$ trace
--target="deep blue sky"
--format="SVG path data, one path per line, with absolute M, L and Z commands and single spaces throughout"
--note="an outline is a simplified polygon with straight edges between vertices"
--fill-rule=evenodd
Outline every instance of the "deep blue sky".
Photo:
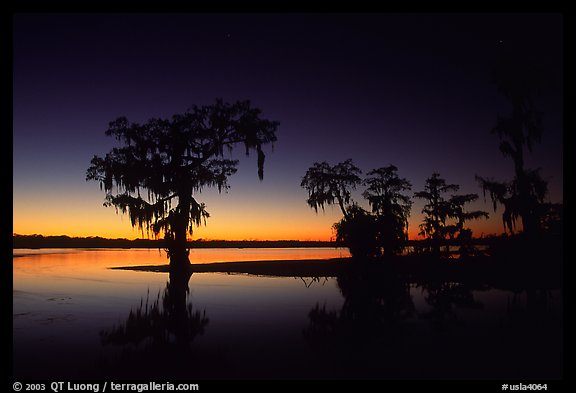
M 264 182 L 257 180 L 255 157 L 243 159 L 238 172 L 231 180 L 230 193 L 221 197 L 210 191 L 198 199 L 205 201 L 212 216 L 206 228 L 200 228 L 194 237 L 328 239 L 331 224 L 340 218 L 338 210 L 329 209 L 317 215 L 305 205 L 306 193 L 299 185 L 305 170 L 315 161 L 326 160 L 333 164 L 351 157 L 364 171 L 393 163 L 413 185 L 413 191 L 422 190 L 426 178 L 436 170 L 450 182 L 462 185 L 462 192 L 481 192 L 474 180 L 475 173 L 503 180 L 512 178 L 512 163 L 498 152 L 498 137 L 489 134 L 498 113 L 507 114 L 509 107 L 490 82 L 490 72 L 500 51 L 510 49 L 528 51 L 536 62 L 544 64 L 552 78 L 539 101 L 545 128 L 543 139 L 528 160 L 530 167 L 542 167 L 544 177 L 550 179 L 550 200 L 562 201 L 562 74 L 563 22 L 560 14 L 449 14 L 175 14 L 19 14 L 14 17 L 14 147 L 14 232 L 137 237 L 126 218 L 120 220 L 111 209 L 102 208 L 103 194 L 96 183 L 85 183 L 85 171 L 93 154 L 104 155 L 115 142 L 103 134 L 109 122 L 121 115 L 138 122 L 182 112 L 194 104 L 210 104 L 218 96 L 227 101 L 249 99 L 263 111 L 263 116 L 281 122 L 276 147 L 267 157 Z M 489 222 L 475 225 L 477 235 L 501 230 L 500 212 L 495 213 Z M 420 201 L 413 208 L 412 228 L 419 224 Z M 480 201 L 476 206 L 492 212 L 491 206 Z

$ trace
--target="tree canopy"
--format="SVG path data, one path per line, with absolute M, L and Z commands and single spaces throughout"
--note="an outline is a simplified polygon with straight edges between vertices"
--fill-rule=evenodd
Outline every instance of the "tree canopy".
M 435 172 L 426 180 L 424 190 L 415 193 L 414 197 L 422 199 L 426 202 L 422 210 L 424 216 L 422 224 L 420 224 L 420 235 L 427 237 L 432 243 L 432 248 L 434 253 L 439 254 L 440 246 L 441 242 L 448 237 L 453 239 L 457 236 L 467 240 L 471 239 L 471 230 L 464 228 L 464 223 L 469 220 L 483 218 L 488 218 L 488 213 L 479 210 L 469 211 L 465 209 L 465 205 L 478 199 L 478 194 L 455 194 L 461 187 L 456 184 L 448 184 L 445 179 L 441 178 L 439 173 Z M 449 197 L 444 194 L 452 193 Z
M 351 159 L 346 160 L 333 166 L 324 161 L 319 163 L 315 163 L 308 169 L 301 182 L 301 187 L 307 189 L 309 194 L 307 201 L 308 205 L 317 211 L 320 206 L 323 210 L 325 205 L 331 205 L 337 203 L 343 213 L 344 217 L 348 216 L 347 208 L 350 204 L 351 198 L 351 190 L 354 190 L 362 181 L 359 176 L 362 172 L 358 167 L 354 165 Z
M 400 251 L 402 247 L 408 238 L 408 221 L 412 204 L 411 198 L 403 193 L 411 189 L 411 183 L 404 178 L 400 178 L 397 173 L 398 169 L 394 164 L 388 166 L 375 169 L 367 173 L 367 178 L 363 181 L 367 187 L 366 191 L 362 194 L 364 198 L 368 200 L 373 212 L 376 216 L 376 222 L 378 229 L 377 236 L 379 245 L 383 247 L 385 255 L 392 255 Z
M 410 214 L 411 202 L 410 197 L 402 194 L 411 188 L 410 182 L 398 176 L 396 167 L 392 165 L 375 169 L 369 172 L 364 180 L 360 177 L 362 171 L 351 161 L 351 158 L 332 166 L 326 162 L 314 163 L 307 171 L 301 182 L 301 186 L 308 190 L 307 204 L 317 212 L 320 206 L 323 210 L 325 205 L 338 204 L 344 217 L 333 225 L 337 242 L 348 247 L 352 255 L 362 258 L 378 256 L 382 256 L 382 248 L 385 255 L 393 255 L 401 250 L 407 239 L 408 218 Z M 351 193 L 359 184 L 363 184 L 367 187 L 362 195 L 369 203 L 372 209 L 372 214 L 354 202 Z
M 514 166 L 514 178 L 510 181 L 497 181 L 492 178 L 475 176 L 484 192 L 484 196 L 489 193 L 495 212 L 498 204 L 502 205 L 504 209 L 502 216 L 505 231 L 514 232 L 516 220 L 520 217 L 523 225 L 523 230 L 526 234 L 534 235 L 539 232 L 544 200 L 548 190 L 546 181 L 541 177 L 539 169 L 529 169 L 525 167 L 525 155 L 533 150 L 535 144 L 540 142 L 543 131 L 541 115 L 537 108 L 536 99 L 545 83 L 546 75 L 530 61 L 524 61 L 530 58 L 520 54 L 503 53 L 493 71 L 493 81 L 499 93 L 508 100 L 511 105 L 511 113 L 505 116 L 498 115 L 496 124 L 491 131 L 499 137 L 500 141 L 499 149 L 503 156 L 511 158 Z
M 249 101 L 240 101 L 232 104 L 217 100 L 213 105 L 195 106 L 181 114 L 175 114 L 171 119 L 153 118 L 142 124 L 129 122 L 127 118 L 121 117 L 110 123 L 105 135 L 113 137 L 123 145 L 114 148 L 103 157 L 94 156 L 85 179 L 97 181 L 106 194 L 104 206 L 112 206 L 129 216 L 132 225 L 153 233 L 157 236 L 163 232 L 169 243 L 168 250 L 181 252 L 187 233 L 192 234 L 193 228 L 209 217 L 205 204 L 198 201 L 195 196 L 207 187 L 216 187 L 220 193 L 228 188 L 228 178 L 237 171 L 238 160 L 225 157 L 225 153 L 231 153 L 236 146 L 243 146 L 247 156 L 252 151 L 256 151 L 258 176 L 262 180 L 265 158 L 263 146 L 277 140 L 276 133 L 279 123 L 261 118 L 261 110 L 252 107 Z M 178 243 L 179 251 L 174 243 Z
M 424 215 L 423 222 L 420 226 L 420 235 L 429 237 L 435 241 L 438 241 L 445 238 L 446 234 L 446 222 L 451 214 L 451 205 L 449 200 L 444 197 L 444 193 L 455 192 L 459 190 L 459 186 L 455 184 L 448 184 L 445 179 L 441 178 L 439 173 L 435 172 L 426 180 L 424 190 L 415 193 L 414 196 L 427 202 L 421 211 Z

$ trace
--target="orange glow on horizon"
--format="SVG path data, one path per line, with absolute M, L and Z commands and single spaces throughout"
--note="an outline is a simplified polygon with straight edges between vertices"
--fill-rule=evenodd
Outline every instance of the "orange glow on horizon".
M 305 223 L 288 227 L 268 222 L 256 222 L 254 226 L 246 226 L 236 221 L 216 222 L 208 221 L 206 226 L 195 228 L 190 240 L 226 240 L 230 241 L 251 240 L 261 241 L 268 240 L 333 241 L 335 236 L 332 228 L 332 224 L 325 219 L 319 220 L 310 219 Z M 114 220 L 93 220 L 88 222 L 72 219 L 66 225 L 62 225 L 65 221 L 59 221 L 58 225 L 50 224 L 51 221 L 32 224 L 22 220 L 14 222 L 13 233 L 23 235 L 30 235 L 37 234 L 47 236 L 53 236 L 66 235 L 72 237 L 91 237 L 137 239 L 155 239 L 154 233 L 141 232 L 138 228 L 132 228 L 127 217 L 120 218 L 114 215 Z M 474 237 L 479 237 L 503 233 L 503 228 L 492 222 L 477 222 L 468 225 L 473 231 Z M 409 225 L 409 240 L 415 240 L 424 239 L 419 234 L 418 224 Z
M 206 224 L 194 229 L 191 239 L 220 240 L 281 240 L 326 241 L 334 240 L 332 225 L 343 217 L 339 209 L 331 206 L 317 213 L 303 204 L 283 203 L 271 199 L 249 200 L 234 196 L 234 203 L 231 195 L 224 195 L 210 200 L 210 215 Z M 13 233 L 24 235 L 40 234 L 47 236 L 67 235 L 73 237 L 82 237 L 125 238 L 131 240 L 141 238 L 154 238 L 153 233 L 149 234 L 131 226 L 128 216 L 116 213 L 115 209 L 102 207 L 101 195 L 90 192 L 84 195 L 71 197 L 63 201 L 54 197 L 29 194 L 13 200 Z M 488 220 L 478 220 L 467 223 L 476 237 L 503 233 L 503 228 L 500 213 L 491 214 Z M 409 239 L 419 239 L 418 232 L 422 217 L 417 208 L 409 220 Z

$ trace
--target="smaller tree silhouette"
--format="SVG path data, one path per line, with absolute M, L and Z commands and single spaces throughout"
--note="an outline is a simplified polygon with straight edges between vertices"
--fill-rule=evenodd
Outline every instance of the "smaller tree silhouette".
M 320 206 L 323 210 L 325 205 L 332 205 L 337 203 L 344 217 L 348 217 L 347 207 L 350 206 L 351 198 L 351 190 L 354 190 L 361 182 L 360 174 L 361 170 L 353 164 L 352 159 L 348 159 L 331 167 L 326 161 L 314 163 L 307 171 L 301 182 L 301 186 L 307 190 L 309 196 L 307 200 L 308 205 L 317 212 Z
M 466 239 L 471 241 L 471 230 L 464 228 L 464 223 L 469 220 L 488 217 L 487 213 L 479 210 L 475 211 L 466 211 L 464 207 L 466 204 L 474 201 L 478 198 L 478 194 L 469 194 L 461 195 L 453 194 L 447 198 L 445 194 L 458 191 L 460 187 L 456 184 L 447 184 L 445 179 L 441 178 L 439 173 L 434 172 L 430 178 L 426 179 L 424 191 L 416 192 L 414 196 L 427 202 L 422 210 L 424 217 L 423 222 L 420 226 L 420 235 L 427 237 L 430 241 L 433 254 L 436 256 L 440 256 L 440 247 L 447 237 L 453 240 L 457 235 L 462 236 L 462 240 Z
M 354 258 L 361 259 L 376 257 L 380 255 L 380 247 L 377 236 L 378 230 L 378 224 L 375 216 L 371 214 L 356 204 L 347 207 L 347 212 L 346 216 L 332 226 L 336 234 L 336 242 L 349 248 L 351 254 Z
M 496 211 L 498 203 L 504 207 L 502 218 L 505 231 L 509 231 L 511 234 L 515 232 L 515 224 L 518 218 L 522 218 L 523 228 L 524 232 L 529 235 L 533 235 L 538 234 L 541 228 L 539 223 L 542 218 L 544 203 L 548 190 L 546 181 L 541 177 L 539 169 L 534 170 L 522 170 L 511 182 L 500 182 L 490 178 L 484 178 L 480 176 L 475 176 L 483 190 L 485 199 L 487 193 L 492 200 L 494 212 Z
M 367 173 L 367 178 L 363 181 L 367 188 L 362 197 L 368 200 L 373 212 L 376 216 L 376 222 L 378 230 L 378 243 L 384 250 L 384 255 L 389 256 L 397 254 L 402 248 L 408 238 L 408 220 L 412 203 L 409 196 L 402 193 L 411 189 L 411 183 L 404 178 L 400 178 L 397 173 L 397 167 L 392 165 L 375 169 Z
M 460 247 L 459 252 L 461 257 L 467 256 L 473 252 L 472 239 L 472 230 L 464 226 L 466 221 L 489 217 L 488 213 L 480 210 L 468 211 L 464 208 L 466 204 L 476 201 L 478 198 L 478 194 L 465 194 L 463 195 L 452 195 L 449 201 L 451 208 L 450 217 L 457 221 L 455 223 L 448 226 L 448 236 L 452 239 L 456 238 Z
M 375 237 L 375 224 L 374 217 L 352 201 L 351 193 L 362 181 L 360 177 L 361 170 L 353 164 L 351 158 L 332 166 L 326 162 L 315 163 L 307 171 L 300 186 L 308 190 L 307 204 L 317 212 L 320 206 L 323 210 L 325 205 L 338 204 L 343 215 L 341 220 L 333 225 L 336 235 L 336 242 L 342 245 L 348 247 L 353 257 L 367 257 L 375 255 L 377 248 Z
M 352 255 L 359 258 L 378 257 L 382 255 L 382 248 L 385 256 L 390 256 L 400 252 L 407 239 L 408 220 L 412 203 L 409 197 L 402 193 L 412 188 L 410 182 L 397 176 L 397 167 L 391 165 L 371 170 L 364 181 L 360 178 L 361 170 L 353 164 L 352 159 L 330 166 L 327 162 L 315 163 L 308 170 L 302 180 L 301 186 L 309 191 L 307 202 L 316 212 L 320 206 L 323 210 L 325 205 L 338 204 L 343 215 L 342 219 L 333 225 L 337 242 L 349 248 Z M 351 193 L 361 182 L 368 187 L 362 196 L 369 201 L 373 215 L 352 201 Z
M 426 179 L 424 191 L 416 192 L 414 196 L 427 202 L 422 210 L 424 217 L 423 222 L 420 226 L 420 235 L 427 237 L 431 242 L 434 255 L 440 255 L 440 247 L 447 234 L 446 221 L 449 217 L 451 212 L 451 206 L 449 201 L 444 196 L 446 193 L 459 190 L 459 186 L 455 184 L 447 184 L 445 179 L 441 178 L 439 173 L 435 172 L 430 177 Z

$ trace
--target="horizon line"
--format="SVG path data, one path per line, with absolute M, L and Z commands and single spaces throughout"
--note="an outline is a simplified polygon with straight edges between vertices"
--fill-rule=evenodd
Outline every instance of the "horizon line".
M 53 237 L 66 237 L 70 239 L 94 239 L 113 240 L 136 241 L 160 241 L 165 240 L 162 238 L 133 238 L 119 237 L 115 238 L 103 237 L 98 235 L 88 236 L 73 236 L 64 234 L 54 235 L 45 235 L 36 233 L 32 234 L 25 234 L 13 233 L 13 237 L 19 236 L 24 237 L 42 237 L 46 238 Z M 201 238 L 196 239 L 187 239 L 187 242 L 206 242 L 210 241 L 233 242 L 315 242 L 334 243 L 336 240 L 319 240 L 305 239 L 307 240 L 299 239 L 279 239 L 275 240 L 269 239 L 221 239 Z
M 116 241 L 150 241 L 159 242 L 165 240 L 162 238 L 132 238 L 132 239 L 124 237 L 110 238 L 96 235 L 90 236 L 73 236 L 64 234 L 54 235 L 45 235 L 36 233 L 32 234 L 21 234 L 13 232 L 13 238 L 18 236 L 23 237 L 41 237 L 46 238 L 55 237 L 65 237 L 71 239 L 98 239 Z M 275 240 L 269 239 L 221 239 L 199 238 L 197 239 L 187 239 L 187 242 L 297 242 L 332 243 L 336 243 L 336 240 L 323 240 L 301 239 L 279 239 Z M 510 235 L 504 232 L 487 234 L 481 233 L 480 236 L 474 236 L 473 239 L 479 240 L 505 236 L 514 236 L 522 233 L 521 231 Z M 419 236 L 416 238 L 409 238 L 407 242 L 418 241 L 423 241 L 428 239 Z M 447 238 L 446 240 L 451 240 Z

